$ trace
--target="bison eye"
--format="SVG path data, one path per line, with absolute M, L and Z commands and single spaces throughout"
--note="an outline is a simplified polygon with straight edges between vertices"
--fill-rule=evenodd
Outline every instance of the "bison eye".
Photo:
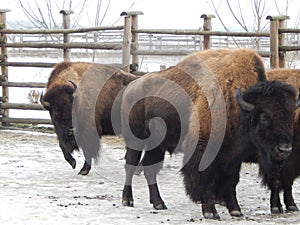
M 259 116 L 259 123 L 262 129 L 266 129 L 266 128 L 270 127 L 271 123 L 271 119 L 264 113 L 261 113 Z

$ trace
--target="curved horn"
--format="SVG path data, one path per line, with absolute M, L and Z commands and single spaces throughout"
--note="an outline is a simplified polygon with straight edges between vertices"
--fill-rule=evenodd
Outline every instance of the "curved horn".
M 40 96 L 40 102 L 42 106 L 46 109 L 50 108 L 50 103 L 46 101 L 43 100 L 43 90 Z
M 68 80 L 74 87 L 74 93 L 76 91 L 77 87 L 77 86 L 72 80 Z
M 298 98 L 296 100 L 295 105 L 295 109 L 299 108 L 300 106 L 300 88 L 299 86 L 299 91 Z
M 243 99 L 242 94 L 240 88 L 238 88 L 236 92 L 236 100 L 240 108 L 244 110 L 245 111 L 253 111 L 255 107 L 253 104 L 247 102 Z

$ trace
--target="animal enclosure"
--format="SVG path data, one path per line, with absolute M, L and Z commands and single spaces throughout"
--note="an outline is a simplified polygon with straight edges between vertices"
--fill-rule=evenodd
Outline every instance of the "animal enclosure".
M 0 86 L 2 90 L 0 98 L 0 121 L 4 126 L 13 123 L 44 124 L 51 124 L 50 119 L 30 118 L 14 118 L 9 116 L 9 109 L 28 110 L 44 110 L 40 104 L 16 103 L 9 102 L 9 87 L 20 88 L 28 87 L 33 88 L 44 88 L 45 83 L 41 82 L 9 82 L 8 67 L 52 68 L 55 63 L 35 62 L 14 62 L 9 59 L 16 54 L 25 58 L 33 55 L 40 56 L 45 55 L 72 61 L 83 56 L 89 58 L 96 58 L 103 55 L 121 59 L 120 67 L 126 71 L 130 71 L 130 65 L 140 65 L 144 56 L 159 56 L 163 57 L 172 56 L 183 56 L 196 51 L 212 48 L 233 48 L 242 47 L 254 49 L 262 56 L 270 58 L 270 68 L 285 67 L 286 59 L 286 52 L 295 51 L 295 57 L 299 57 L 297 54 L 300 49 L 299 42 L 299 37 L 300 29 L 286 29 L 285 24 L 286 16 L 268 16 L 267 19 L 270 20 L 270 32 L 231 32 L 211 31 L 212 15 L 202 15 L 203 23 L 203 28 L 190 30 L 175 30 L 165 29 L 161 30 L 153 29 L 140 29 L 138 26 L 138 18 L 143 12 L 124 12 L 120 15 L 124 17 L 124 25 L 120 26 L 106 27 L 97 27 L 73 29 L 69 28 L 70 16 L 70 12 L 62 9 L 61 13 L 63 18 L 63 25 L 62 29 L 52 30 L 15 30 L 6 28 L 6 16 L 9 15 L 9 10 L 0 10 L 0 45 L 1 49 L 0 60 L 1 71 L 0 80 Z

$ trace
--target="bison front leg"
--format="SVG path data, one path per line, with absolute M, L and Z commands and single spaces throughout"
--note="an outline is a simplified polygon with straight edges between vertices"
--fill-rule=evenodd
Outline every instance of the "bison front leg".
M 298 207 L 297 206 L 294 201 L 292 193 L 292 183 L 291 183 L 287 185 L 285 185 L 284 190 L 284 201 L 286 208 L 287 211 L 299 211 Z
M 281 202 L 280 203 L 279 189 L 278 185 L 279 181 L 276 181 L 276 184 L 272 185 L 270 189 L 271 189 L 270 205 L 271 209 L 271 214 L 278 214 L 283 213 L 283 210 Z
M 87 175 L 91 169 L 91 160 L 85 160 L 84 164 L 82 168 L 78 174 L 81 175 Z
M 122 199 L 122 205 L 124 206 L 128 206 L 133 207 L 134 205 L 134 201 L 132 191 L 132 180 L 141 157 L 141 151 L 137 151 L 129 148 L 125 148 L 127 149 L 125 157 L 126 162 L 125 167 L 126 178 L 125 183 L 123 190 Z
M 238 183 L 239 179 L 239 174 L 240 166 L 236 169 L 234 173 L 226 177 L 226 178 L 224 181 L 223 187 L 224 189 L 224 197 L 226 205 L 227 208 L 231 216 L 238 217 L 242 217 L 243 215 L 242 213 L 236 197 L 236 187 Z
M 158 210 L 162 210 L 167 209 L 166 205 L 165 204 L 160 195 L 160 194 L 157 182 L 157 175 L 158 173 L 161 169 L 163 164 L 164 156 L 164 150 L 159 147 L 155 149 L 150 151 L 146 152 L 144 157 L 143 159 L 143 163 L 144 175 L 147 181 L 149 190 L 150 199 L 150 203 L 153 204 L 153 207 Z
M 220 216 L 219 216 L 217 211 L 215 207 L 215 202 L 213 196 L 213 185 L 212 183 L 207 185 L 204 192 L 203 193 L 201 203 L 202 201 L 202 213 L 204 217 L 204 218 L 209 219 L 220 219 Z
M 76 167 L 76 161 L 70 153 L 63 153 L 64 155 L 65 160 L 71 165 L 74 170 Z

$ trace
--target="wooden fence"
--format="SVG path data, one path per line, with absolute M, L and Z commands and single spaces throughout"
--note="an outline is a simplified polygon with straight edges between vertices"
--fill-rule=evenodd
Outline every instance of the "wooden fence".
M 69 28 L 71 11 L 61 10 L 63 18 L 63 29 L 51 30 L 18 30 L 6 29 L 6 15 L 9 10 L 0 10 L 0 45 L 1 49 L 0 60 L 1 73 L 0 78 L 0 86 L 2 90 L 2 96 L 0 96 L 0 121 L 4 126 L 13 123 L 46 124 L 51 124 L 50 119 L 28 118 L 13 118 L 9 116 L 9 109 L 30 110 L 43 110 L 40 104 L 14 103 L 9 103 L 9 87 L 16 87 L 43 88 L 46 83 L 28 82 L 8 82 L 8 67 L 37 67 L 50 68 L 54 66 L 54 63 L 33 62 L 10 62 L 8 52 L 15 54 L 23 54 L 25 49 L 29 52 L 36 49 L 38 54 L 43 49 L 44 51 L 55 50 L 62 55 L 65 60 L 71 60 L 71 54 L 79 49 L 88 51 L 93 50 L 109 52 L 118 52 L 122 60 L 122 66 L 124 70 L 130 71 L 130 64 L 140 64 L 139 56 L 153 55 L 168 56 L 182 56 L 198 50 L 214 48 L 214 43 L 218 43 L 222 47 L 233 47 L 227 43 L 231 37 L 234 44 L 243 43 L 243 47 L 250 45 L 255 49 L 264 57 L 269 57 L 271 68 L 285 67 L 285 53 L 289 51 L 300 51 L 299 38 L 300 29 L 288 29 L 285 27 L 287 16 L 268 16 L 267 19 L 270 20 L 270 32 L 224 32 L 211 30 L 212 15 L 202 15 L 203 21 L 203 28 L 192 30 L 152 29 L 138 29 L 138 16 L 143 14 L 140 12 L 124 12 L 121 14 L 124 18 L 124 25 L 111 27 L 98 27 L 74 29 Z M 285 36 L 291 34 L 296 34 L 298 38 L 290 45 L 285 45 Z M 36 40 L 25 41 L 22 35 L 26 36 L 36 37 Z M 48 35 L 55 35 L 57 39 L 46 40 Z M 80 37 L 85 42 L 74 42 Z M 19 35 L 19 43 L 13 35 Z M 105 39 L 104 36 L 111 37 Z

